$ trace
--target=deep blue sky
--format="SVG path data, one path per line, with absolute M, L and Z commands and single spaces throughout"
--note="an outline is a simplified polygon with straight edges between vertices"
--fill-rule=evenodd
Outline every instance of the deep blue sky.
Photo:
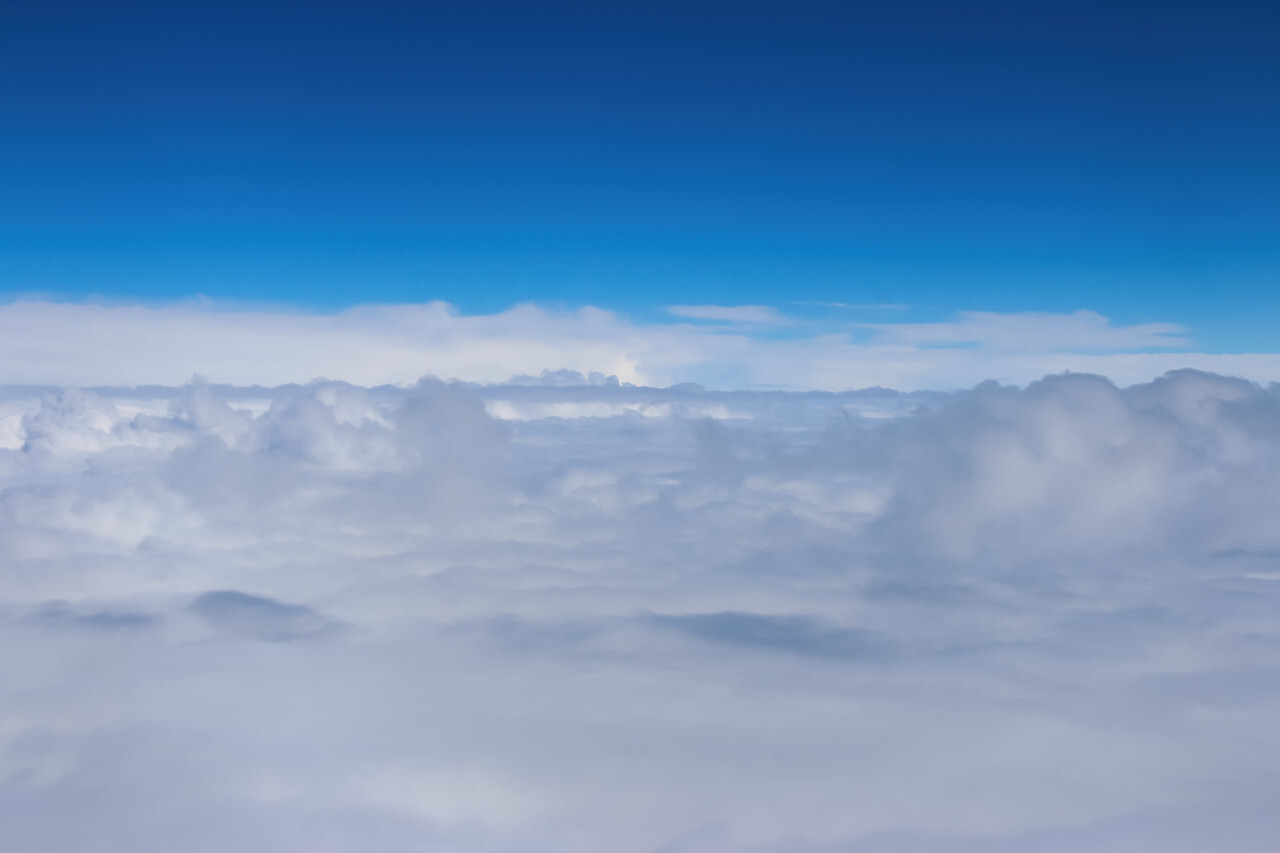
M 955 310 L 1097 310 L 1120 321 L 1171 320 L 1194 325 L 1200 345 L 1222 350 L 1271 349 L 1280 308 L 1280 4 L 1217 2 L 570 3 L 296 2 L 73 2 L 0 0 L 0 292 L 158 300 L 193 296 L 292 303 L 326 310 L 358 302 L 450 300 L 468 311 L 493 311 L 520 301 L 607 306 L 641 317 L 667 303 L 908 303 L 910 310 L 849 309 L 850 318 L 882 320 L 940 316 Z

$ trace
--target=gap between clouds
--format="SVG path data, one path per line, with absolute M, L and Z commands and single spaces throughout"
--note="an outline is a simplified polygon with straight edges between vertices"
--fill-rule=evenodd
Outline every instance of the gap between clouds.
M 1115 325 L 1095 312 L 1000 314 L 968 311 L 944 323 L 852 323 L 833 333 L 828 325 L 804 335 L 806 321 L 789 317 L 768 306 L 672 306 L 668 310 L 677 321 L 641 323 L 595 307 L 558 312 L 527 303 L 490 315 L 463 315 L 447 303 L 360 306 L 332 315 L 260 310 L 228 310 L 185 304 L 158 307 L 28 301 L 0 305 L 0 383 L 75 385 L 179 384 L 198 374 L 217 382 L 269 386 L 327 378 L 365 385 L 410 384 L 424 374 L 475 382 L 503 382 L 515 375 L 565 370 L 616 376 L 621 382 L 658 387 L 687 381 L 722 389 L 838 390 L 876 386 L 907 390 L 961 388 L 989 379 L 1021 385 L 1047 374 L 1069 371 L 1102 374 L 1123 385 L 1147 381 L 1172 369 L 1188 367 L 1263 381 L 1280 380 L 1280 353 L 1216 354 L 1185 351 L 1180 328 L 1170 324 Z

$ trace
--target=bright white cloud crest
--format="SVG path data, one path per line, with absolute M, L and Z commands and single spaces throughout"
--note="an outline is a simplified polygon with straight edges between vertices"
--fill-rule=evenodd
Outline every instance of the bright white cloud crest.
M 1280 688 L 1280 395 L 1275 388 L 1186 370 L 1125 390 L 1093 375 L 1054 376 L 1021 389 L 988 383 L 956 394 L 712 392 L 689 386 L 658 390 L 549 374 L 544 381 L 476 388 L 428 380 L 409 389 L 333 383 L 256 390 L 205 384 L 134 390 L 8 390 L 0 402 L 0 614 L 0 848 L 29 851 L 617 851 L 621 853 L 1271 850 L 1280 828 L 1274 780 Z

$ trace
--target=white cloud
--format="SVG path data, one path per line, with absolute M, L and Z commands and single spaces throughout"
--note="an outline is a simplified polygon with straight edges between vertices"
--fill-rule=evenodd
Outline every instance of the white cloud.
M 468 388 L 428 380 L 407 389 L 328 382 L 275 389 L 204 384 L 129 390 L 4 389 L 0 412 L 19 421 L 0 457 L 0 848 L 49 853 L 90 849 L 214 851 L 535 851 L 645 853 L 1269 850 L 1280 827 L 1274 781 L 1280 701 L 1280 398 L 1275 387 L 1182 371 L 1126 390 L 1094 375 L 1054 376 L 1021 389 L 990 384 L 956 394 L 718 392 L 567 381 Z
M 462 315 L 447 304 L 360 307 L 332 315 L 255 311 L 222 311 L 200 306 L 141 307 L 27 302 L 0 306 L 0 384 L 94 385 L 179 384 L 198 374 L 217 382 L 270 386 L 329 378 L 362 385 L 411 384 L 424 373 L 475 382 L 503 382 L 518 375 L 526 382 L 618 381 L 659 386 L 688 381 L 715 388 L 843 389 L 878 386 L 908 390 L 965 388 L 990 378 L 1022 385 L 1048 373 L 1071 371 L 1103 374 L 1122 384 L 1148 381 L 1172 369 L 1188 367 L 1263 381 L 1280 381 L 1280 353 L 1216 354 L 1166 350 L 1182 343 L 1178 328 L 1167 324 L 1116 326 L 1090 311 L 1064 315 L 967 313 L 948 323 L 851 325 L 844 331 L 811 331 L 794 321 L 782 339 L 761 324 L 637 323 L 593 307 L 560 313 L 525 304 L 493 315 Z M 723 309 L 744 321 L 750 316 L 782 318 L 759 305 Z
M 1041 352 L 1119 351 L 1186 347 L 1187 339 L 1177 336 L 1185 330 L 1176 325 L 1164 323 L 1117 327 L 1095 312 L 1079 311 L 1070 314 L 1028 313 L 1004 314 L 985 312 L 962 312 L 953 322 L 931 323 L 863 324 L 863 328 L 875 330 L 883 343 L 913 346 L 938 346 L 975 345 L 1000 351 Z
M 709 305 L 673 305 L 667 307 L 667 312 L 676 317 L 732 323 L 771 325 L 786 322 L 785 318 L 772 306 L 753 305 L 731 306 Z

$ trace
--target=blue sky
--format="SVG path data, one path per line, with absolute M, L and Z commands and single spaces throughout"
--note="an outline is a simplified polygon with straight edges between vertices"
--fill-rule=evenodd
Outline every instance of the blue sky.
M 1190 326 L 1192 343 L 1213 352 L 1273 351 L 1280 263 L 1280 52 L 1274 51 L 1278 12 L 1267 3 L 668 3 L 118 2 L 7 1 L 0 16 L 0 292 L 155 302 L 203 296 L 335 310 L 362 303 L 449 301 L 466 313 L 498 311 L 520 302 L 603 306 L 646 321 L 668 304 L 776 304 L 792 314 L 836 314 L 856 322 L 932 321 L 962 310 L 1068 312 L 1087 308 L 1121 323 L 1173 322 Z

